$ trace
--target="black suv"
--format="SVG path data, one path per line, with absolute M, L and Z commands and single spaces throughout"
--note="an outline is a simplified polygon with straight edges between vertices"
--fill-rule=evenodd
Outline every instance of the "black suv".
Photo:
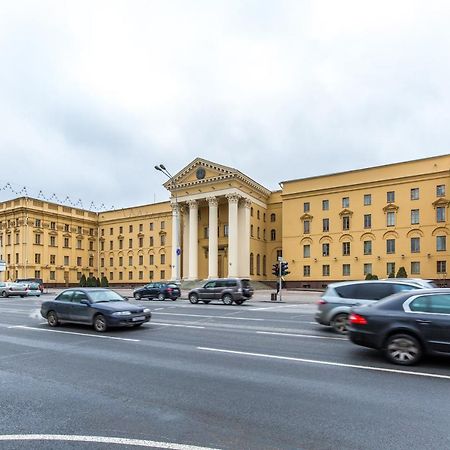
M 254 291 L 250 283 L 249 279 L 235 278 L 227 278 L 223 279 L 214 279 L 210 280 L 202 287 L 191 290 L 188 295 L 189 300 L 193 305 L 203 300 L 203 303 L 208 304 L 213 300 L 220 300 L 227 305 L 232 305 L 233 302 L 240 305 L 253 296 Z
M 175 301 L 181 294 L 179 287 L 174 283 L 154 282 L 146 285 L 133 291 L 133 295 L 136 300 L 138 300 L 146 298 L 151 299 L 156 298 L 161 301 L 166 300 L 164 299 L 168 298 Z

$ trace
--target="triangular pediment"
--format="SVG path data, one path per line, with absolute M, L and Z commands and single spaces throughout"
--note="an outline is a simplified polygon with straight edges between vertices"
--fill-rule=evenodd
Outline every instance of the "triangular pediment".
M 170 191 L 185 190 L 186 188 L 223 182 L 225 181 L 238 180 L 245 183 L 266 196 L 270 196 L 270 191 L 236 169 L 219 164 L 201 158 L 197 158 L 170 179 L 164 183 L 164 187 Z

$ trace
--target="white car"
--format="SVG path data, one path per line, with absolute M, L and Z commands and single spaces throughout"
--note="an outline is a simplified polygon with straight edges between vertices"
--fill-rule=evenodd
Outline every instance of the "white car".
M 0 296 L 4 298 L 12 296 L 16 296 L 25 297 L 27 294 L 27 287 L 26 285 L 21 283 L 5 282 L 0 282 Z

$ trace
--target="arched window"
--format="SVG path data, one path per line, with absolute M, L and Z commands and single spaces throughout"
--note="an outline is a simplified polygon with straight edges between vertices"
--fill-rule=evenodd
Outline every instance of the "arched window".
M 277 230 L 273 229 L 271 231 L 271 240 L 274 241 L 276 240 L 276 231 Z
M 258 253 L 257 258 L 257 275 L 260 275 L 260 256 Z
M 254 273 L 254 256 L 252 252 L 250 255 L 250 275 L 253 275 Z
M 263 275 L 265 276 L 267 274 L 266 269 L 266 255 L 264 255 L 263 258 Z
M 250 232 L 252 238 L 254 234 L 253 228 L 253 225 L 250 226 Z
M 253 207 L 251 207 L 250 211 L 250 215 L 253 216 Z
M 276 221 L 276 217 L 275 213 L 272 213 L 270 216 L 270 220 L 271 222 L 275 222 Z

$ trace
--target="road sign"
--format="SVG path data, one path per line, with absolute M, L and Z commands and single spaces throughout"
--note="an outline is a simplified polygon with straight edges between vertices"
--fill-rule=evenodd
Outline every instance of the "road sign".
M 6 271 L 6 262 L 2 260 L 0 260 L 0 272 L 2 272 Z

